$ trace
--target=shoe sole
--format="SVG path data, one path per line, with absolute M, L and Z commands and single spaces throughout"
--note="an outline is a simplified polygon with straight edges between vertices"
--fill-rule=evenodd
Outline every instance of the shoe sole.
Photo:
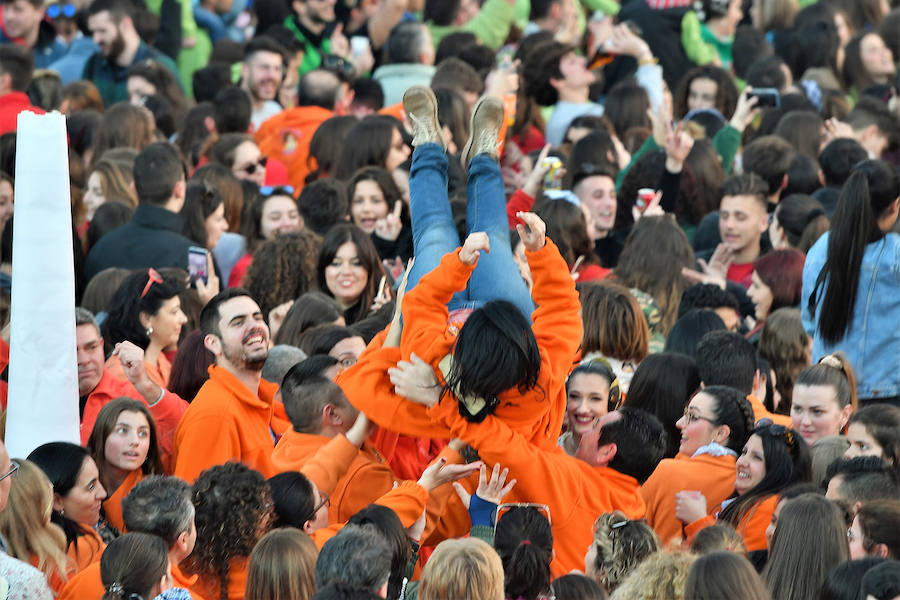
M 402 100 L 403 106 L 408 118 L 413 111 L 407 110 L 406 105 L 407 97 L 413 93 L 421 92 L 429 101 L 431 112 L 431 116 L 436 127 L 436 131 L 440 133 L 442 129 L 438 118 L 437 101 L 433 91 L 428 86 L 412 86 L 405 91 Z M 443 139 L 439 141 L 433 140 L 443 146 L 444 146 Z M 413 122 L 411 118 L 409 122 Z
M 474 156 L 469 156 L 476 138 L 475 134 L 476 130 L 475 124 L 480 110 L 486 105 L 495 103 L 499 106 L 500 114 L 498 129 L 502 128 L 502 121 L 504 114 L 503 104 L 497 99 L 492 97 L 484 96 L 478 100 L 472 112 L 470 119 L 470 127 L 469 138 L 464 147 L 461 157 L 461 161 L 464 168 L 468 171 L 468 164 Z

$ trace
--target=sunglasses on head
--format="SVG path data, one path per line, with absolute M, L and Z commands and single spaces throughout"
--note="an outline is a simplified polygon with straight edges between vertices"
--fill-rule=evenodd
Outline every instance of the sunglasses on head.
M 77 10 L 76 6 L 72 4 L 51 4 L 46 9 L 46 16 L 52 20 L 54 20 L 63 17 L 71 19 L 75 17 Z
M 268 197 L 274 195 L 283 195 L 281 194 L 293 195 L 294 191 L 294 186 L 261 186 L 260 189 L 260 194 L 265 197 Z
M 757 421 L 755 425 L 755 430 L 767 430 L 770 435 L 781 438 L 784 440 L 790 450 L 793 451 L 795 447 L 795 442 L 793 432 L 788 428 L 780 424 L 776 424 L 769 418 L 764 418 Z

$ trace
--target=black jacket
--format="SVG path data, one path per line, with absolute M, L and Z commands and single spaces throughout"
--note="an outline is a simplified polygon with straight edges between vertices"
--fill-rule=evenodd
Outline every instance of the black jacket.
M 176 267 L 187 270 L 188 262 L 188 247 L 196 245 L 181 234 L 182 222 L 180 215 L 164 208 L 147 204 L 139 204 L 130 222 L 103 236 L 89 252 L 85 268 L 85 274 L 88 281 L 99 272 L 110 267 L 117 267 L 130 269 Z

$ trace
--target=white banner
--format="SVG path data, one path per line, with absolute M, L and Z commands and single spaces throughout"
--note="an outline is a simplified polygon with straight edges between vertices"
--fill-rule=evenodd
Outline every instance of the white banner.
M 10 456 L 24 458 L 37 446 L 49 441 L 67 441 L 79 443 L 79 407 L 74 312 L 74 269 L 66 127 L 65 117 L 57 112 L 45 115 L 23 112 L 18 117 L 15 183 L 15 202 L 13 248 L 8 409 L 6 427 L 6 445 Z

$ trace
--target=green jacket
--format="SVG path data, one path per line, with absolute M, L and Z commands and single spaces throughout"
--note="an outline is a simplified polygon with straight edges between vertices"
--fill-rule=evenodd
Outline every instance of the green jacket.
M 501 47 L 508 36 L 510 27 L 514 21 L 516 9 L 505 0 L 487 0 L 475 18 L 461 26 L 440 26 L 429 22 L 427 23 L 436 48 L 445 35 L 458 31 L 464 31 L 474 33 L 481 43 L 495 51 Z

